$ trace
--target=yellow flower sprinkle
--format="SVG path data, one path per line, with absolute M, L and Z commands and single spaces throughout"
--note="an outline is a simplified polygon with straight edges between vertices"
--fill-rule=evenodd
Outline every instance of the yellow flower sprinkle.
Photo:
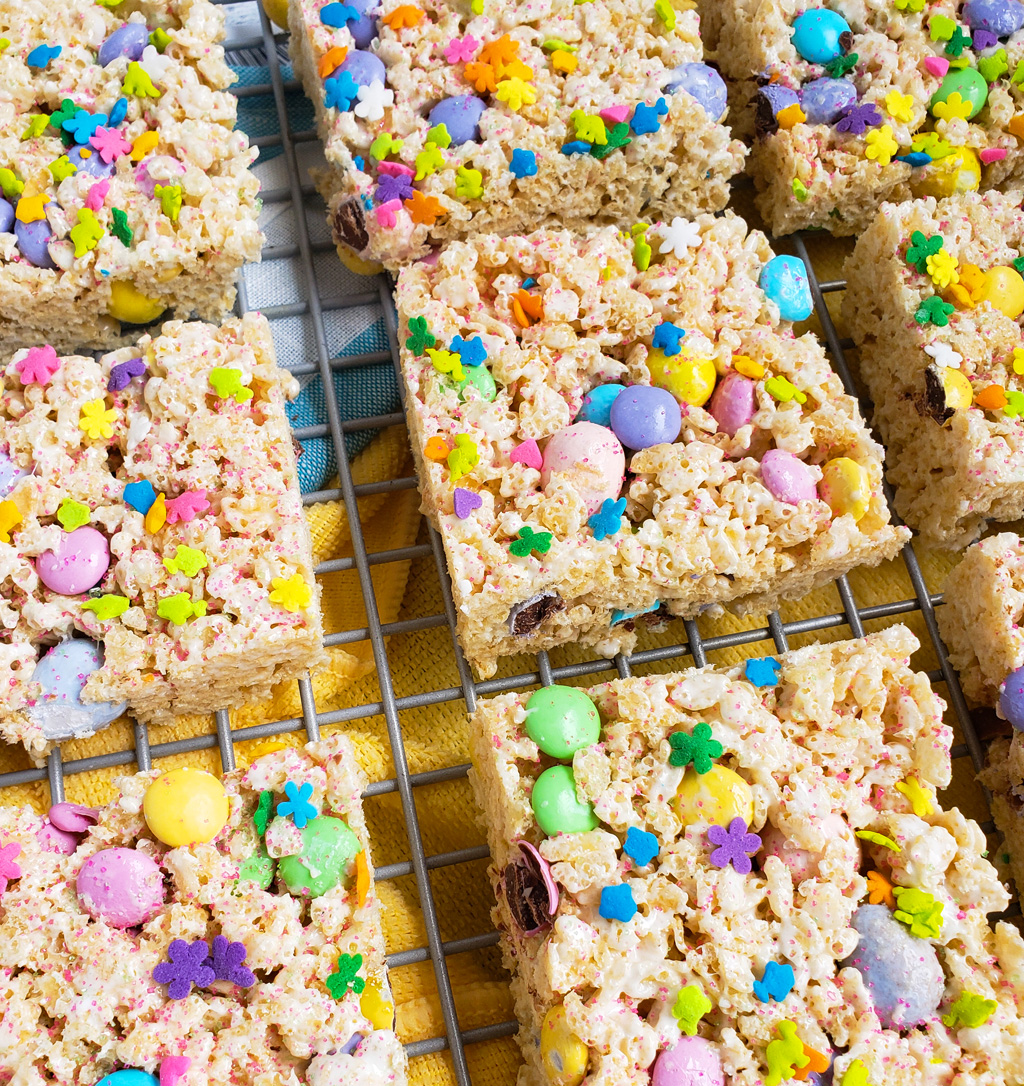
M 867 148 L 865 153 L 867 158 L 876 161 L 883 166 L 888 165 L 899 147 L 893 136 L 891 126 L 887 124 L 872 130 L 866 135 Z
M 311 599 L 311 590 L 301 574 L 297 573 L 288 578 L 274 578 L 272 582 L 273 590 L 270 594 L 269 598 L 272 603 L 280 604 L 285 610 L 294 613 L 304 610 L 309 606 Z
M 105 400 L 101 398 L 87 402 L 82 405 L 80 418 L 78 426 L 90 439 L 107 438 L 112 437 L 113 431 L 112 424 L 117 416 L 116 409 L 105 409 Z

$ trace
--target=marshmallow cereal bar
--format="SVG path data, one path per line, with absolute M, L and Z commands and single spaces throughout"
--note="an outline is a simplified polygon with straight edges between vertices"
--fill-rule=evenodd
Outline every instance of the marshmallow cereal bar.
M 635 227 L 630 238 L 608 227 L 583 239 L 567 232 L 539 232 L 523 237 L 477 236 L 403 269 L 397 293 L 408 421 L 426 512 L 442 535 L 452 579 L 462 648 L 480 674 L 489 676 L 498 657 L 578 640 L 608 655 L 633 648 L 636 627 L 671 615 L 691 617 L 710 604 L 727 603 L 742 611 L 764 612 L 784 597 L 798 597 L 857 565 L 874 565 L 896 553 L 908 533 L 891 525 L 881 488 L 881 453 L 812 334 L 795 337 L 790 322 L 810 316 L 811 296 L 802 261 L 773 254 L 764 236 L 728 214 Z
M 221 319 L 234 303 L 236 273 L 244 261 L 259 259 L 262 237 L 257 225 L 259 183 L 247 168 L 256 155 L 242 132 L 234 131 L 236 98 L 223 90 L 236 78 L 222 59 L 223 10 L 203 0 L 0 0 L 0 306 L 0 352 L 47 341 L 60 351 L 115 347 L 128 340 L 133 327 L 162 317 Z
M 943 703 L 907 662 L 919 643 L 899 625 L 861 640 L 818 645 L 726 668 L 710 667 L 606 683 L 588 690 L 556 686 L 484 700 L 472 718 L 473 787 L 486 817 L 503 957 L 512 977 L 524 1060 L 518 1086 L 670 1086 L 775 1086 L 793 1080 L 849 1086 L 1009 1086 L 1020 1082 L 1024 1058 L 1024 940 L 1013 924 L 986 919 L 1006 907 L 1010 896 L 983 855 L 986 841 L 977 823 L 939 805 L 935 791 L 949 782 L 951 730 L 942 723 Z
M 704 63 L 696 12 L 667 2 L 638 4 L 624 0 L 517 2 L 491 0 L 421 0 L 417 5 L 389 0 L 289 0 L 290 53 L 314 107 L 329 169 L 319 182 L 329 201 L 329 219 L 343 260 L 378 261 L 393 269 L 428 252 L 433 245 L 483 232 L 510 234 L 549 224 L 580 230 L 596 223 L 633 223 L 642 213 L 670 218 L 720 209 L 728 202 L 730 177 L 741 169 L 745 150 L 724 125 L 727 91 L 720 74 Z
M 884 205 L 848 260 L 844 315 L 860 354 L 860 368 L 875 406 L 874 421 L 887 447 L 889 475 L 896 488 L 895 507 L 902 518 L 934 544 L 961 547 L 977 537 L 986 518 L 1011 522 L 1024 515 L 1024 282 L 1024 217 L 1017 197 L 988 193 Z
M 775 235 L 820 226 L 837 235 L 857 234 L 868 226 L 881 202 L 1001 187 L 1024 179 L 1024 4 L 1016 0 L 831 0 L 821 5 L 802 0 L 699 0 L 709 52 L 730 81 L 735 123 L 754 138 L 749 163 L 758 190 L 757 207 Z
M 206 713 L 268 696 L 273 685 L 299 676 L 322 659 L 319 590 L 312 571 L 311 542 L 297 484 L 295 455 L 283 403 L 295 380 L 277 367 L 269 327 L 263 316 L 251 315 L 216 326 L 168 321 L 161 334 L 98 358 L 60 355 L 49 345 L 18 351 L 4 371 L 0 401 L 0 734 L 40 755 L 56 741 L 89 734 L 129 710 L 141 722 L 167 723 L 173 714 Z
M 299 749 L 276 749 L 222 780 L 192 767 L 120 778 L 114 802 L 99 810 L 59 802 L 42 819 L 28 808 L 0 808 L 0 1079 L 27 1085 L 103 1082 L 104 1086 L 158 1086 L 233 1086 L 405 1086 L 406 1055 L 394 1032 L 380 914 L 360 797 L 365 782 L 347 738 L 335 736 Z

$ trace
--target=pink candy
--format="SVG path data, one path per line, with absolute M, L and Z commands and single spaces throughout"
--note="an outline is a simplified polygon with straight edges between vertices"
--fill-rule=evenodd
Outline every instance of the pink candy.
M 77 893 L 83 909 L 95 918 L 105 920 L 111 927 L 122 928 L 138 926 L 152 918 L 164 904 L 164 885 L 161 870 L 154 860 L 144 853 L 130 848 L 103 849 L 88 859 L 82 867 L 77 878 Z
M 81 838 L 98 819 L 98 812 L 94 809 L 71 803 L 61 803 L 51 806 L 45 823 L 36 834 L 36 839 L 44 850 L 70 855 L 76 851 Z
M 928 56 L 924 62 L 924 66 L 929 73 L 939 78 L 944 77 L 950 68 L 949 62 L 946 58 L 935 56 Z
M 553 473 L 559 473 L 566 477 L 587 508 L 588 516 L 596 513 L 606 499 L 617 499 L 623 483 L 625 468 L 625 455 L 621 443 L 609 429 L 590 422 L 580 422 L 560 430 L 549 439 L 542 458 L 541 485 L 546 489 Z
M 777 500 L 790 504 L 796 504 L 804 500 L 813 500 L 817 497 L 815 483 L 811 472 L 807 465 L 793 454 L 777 449 L 770 449 L 763 456 L 761 462 L 761 473 L 764 484 Z
M 77 595 L 87 591 L 99 583 L 108 570 L 110 562 L 109 546 L 104 535 L 92 527 L 84 526 L 72 532 L 63 534 L 54 550 L 43 552 L 36 560 L 36 571 L 43 584 L 52 591 L 64 595 Z
M 600 111 L 599 116 L 604 120 L 613 124 L 622 123 L 627 119 L 630 113 L 630 107 L 627 105 L 613 105 Z
M 529 467 L 539 470 L 542 466 L 542 456 L 537 441 L 530 439 L 519 444 L 510 454 L 511 463 L 522 463 Z
M 687 1037 L 683 1036 L 672 1047 L 662 1051 L 654 1064 L 651 1086 L 723 1086 L 724 1078 L 720 1060 L 716 1047 L 700 1036 Z
M 982 163 L 986 165 L 1003 159 L 1007 156 L 1007 152 L 1005 148 L 987 148 L 979 151 L 979 158 Z
M 730 371 L 719 383 L 712 396 L 708 408 L 709 413 L 716 419 L 720 431 L 731 437 L 741 428 L 751 422 L 756 410 L 755 385 L 753 381 L 734 371 Z

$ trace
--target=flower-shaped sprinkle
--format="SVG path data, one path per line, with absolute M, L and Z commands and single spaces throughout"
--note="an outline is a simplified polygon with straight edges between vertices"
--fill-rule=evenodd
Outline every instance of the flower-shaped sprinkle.
M 944 302 L 937 294 L 923 299 L 915 314 L 915 321 L 919 324 L 931 323 L 939 327 L 946 327 L 949 322 L 949 315 L 953 313 L 955 308 L 952 304 Z
M 606 919 L 613 919 L 627 924 L 638 912 L 631 887 L 626 883 L 613 886 L 602 887 L 599 906 L 599 915 Z
M 21 878 L 21 870 L 19 865 L 13 861 L 21 854 L 21 847 L 19 843 L 12 841 L 0 846 L 0 895 L 5 894 L 9 881 Z
M 324 105 L 326 109 L 335 108 L 341 111 L 348 111 L 358 96 L 359 86 L 350 72 L 346 71 L 337 76 L 332 76 L 324 81 Z
M 357 975 L 363 964 L 362 955 L 341 954 L 338 959 L 337 968 L 327 977 L 326 984 L 333 999 L 341 999 L 350 989 L 357 994 L 362 992 L 365 986 L 365 979 Z
M 406 28 L 412 28 L 418 26 L 424 15 L 423 10 L 412 5 L 405 4 L 396 8 L 387 15 L 382 17 L 380 21 L 393 30 L 397 31 Z
M 48 344 L 40 347 L 30 348 L 22 359 L 15 364 L 23 384 L 36 383 L 40 385 L 46 385 L 61 366 L 61 362 L 54 348 Z
M 471 62 L 481 44 L 470 33 L 461 38 L 455 37 L 448 44 L 444 51 L 445 58 L 449 64 L 453 65 L 462 62 Z
M 622 497 L 616 500 L 608 498 L 604 500 L 599 510 L 588 518 L 588 524 L 593 531 L 595 539 L 599 541 L 618 532 L 621 526 L 622 516 L 625 510 L 626 498 Z
M 895 120 L 907 123 L 911 123 L 913 116 L 914 97 L 908 94 L 903 94 L 898 90 L 893 90 L 886 95 L 884 100 L 887 112 Z
M 915 888 L 897 886 L 892 890 L 898 907 L 894 913 L 896 919 L 908 926 L 913 936 L 920 938 L 936 938 L 941 934 L 943 923 L 943 907 L 941 901 L 937 901 L 931 893 Z
M 757 834 L 748 832 L 747 822 L 741 817 L 733 818 L 727 827 L 711 825 L 706 833 L 710 843 L 717 846 L 711 854 L 710 861 L 715 867 L 726 868 L 730 862 L 739 874 L 749 874 L 752 869 L 750 856 L 760 849 L 762 842 Z
M 683 259 L 691 248 L 699 248 L 703 242 L 698 224 L 676 216 L 670 225 L 664 224 L 658 228 L 657 234 L 661 242 L 659 249 L 661 255 L 672 253 L 679 259 Z
M 898 150 L 898 145 L 893 136 L 893 131 L 890 125 L 886 124 L 867 133 L 866 140 L 867 147 L 865 153 L 868 159 L 877 161 L 882 166 L 888 165 Z
M 681 1032 L 688 1036 L 694 1036 L 697 1030 L 697 1026 L 701 1018 L 712 1009 L 713 1005 L 701 987 L 697 984 L 691 984 L 682 988 L 679 992 L 672 1008 L 672 1014 L 677 1020 Z
M 895 784 L 896 790 L 905 796 L 910 803 L 914 814 L 922 818 L 930 816 L 934 810 L 931 793 L 924 787 L 916 776 L 909 776 Z
M 914 230 L 911 236 L 911 242 L 906 251 L 905 259 L 908 264 L 916 267 L 918 271 L 925 274 L 927 266 L 927 259 L 942 250 L 945 240 L 939 235 L 934 235 L 927 237 L 920 231 Z
M 214 980 L 227 981 L 243 988 L 250 987 L 255 983 L 255 977 L 251 970 L 243 964 L 247 953 L 245 945 L 240 942 L 231 942 L 225 935 L 218 935 L 213 939 L 211 955 L 204 964 L 212 970 Z
M 159 984 L 166 984 L 168 997 L 172 999 L 183 999 L 187 997 L 193 984 L 198 988 L 204 988 L 214 981 L 214 970 L 206 964 L 209 957 L 210 948 L 204 940 L 198 939 L 191 943 L 181 939 L 175 939 L 170 944 L 168 950 L 169 961 L 158 964 L 153 971 L 153 978 Z
M 527 557 L 532 553 L 545 554 L 549 551 L 552 541 L 552 532 L 538 532 L 529 526 L 525 524 L 519 531 L 516 539 L 509 544 L 510 553 L 518 557 Z
M 936 366 L 942 368 L 958 369 L 963 359 L 962 355 L 952 349 L 948 343 L 940 342 L 935 342 L 924 347 L 925 353 L 932 357 Z
M 311 600 L 312 594 L 310 588 L 301 574 L 296 573 L 288 578 L 272 578 L 272 590 L 269 596 L 270 602 L 278 604 L 291 613 L 297 613 L 308 608 Z
M 655 834 L 630 826 L 623 845 L 623 852 L 639 867 L 644 867 L 650 864 L 659 852 L 659 842 Z
M 298 829 L 304 829 L 308 822 L 318 817 L 319 813 L 316 808 L 309 800 L 313 790 L 313 784 L 305 781 L 301 786 L 290 780 L 285 783 L 284 790 L 287 797 L 287 801 L 280 803 L 277 808 L 277 814 L 281 817 L 291 816 L 293 822 Z
M 884 904 L 891 908 L 895 908 L 895 899 L 893 895 L 893 884 L 883 873 L 877 870 L 871 870 L 867 875 L 869 903 L 873 905 Z
M 874 103 L 852 105 L 835 125 L 837 131 L 859 135 L 863 134 L 868 127 L 876 127 L 882 123 L 882 114 Z
M 257 831 L 261 836 L 265 834 L 268 822 L 272 811 L 273 799 L 273 792 L 270 790 L 263 790 L 260 794 L 258 804 L 253 816 L 254 825 Z
M 926 269 L 936 287 L 944 289 L 951 284 L 959 283 L 959 276 L 956 270 L 959 264 L 957 258 L 947 251 L 943 249 L 936 253 L 928 256 L 925 261 Z
M 359 86 L 357 93 L 358 104 L 354 108 L 355 115 L 369 121 L 378 121 L 384 117 L 385 110 L 391 108 L 394 103 L 394 92 L 386 87 L 380 80 L 375 80 L 367 86 Z
M 406 340 L 406 346 L 417 356 L 422 356 L 428 348 L 435 347 L 437 339 L 430 333 L 426 318 L 422 316 L 416 316 L 409 319 L 408 326 L 410 335 Z
M 714 760 L 722 756 L 723 750 L 722 744 L 713 738 L 711 726 L 705 722 L 699 722 L 690 734 L 681 731 L 672 733 L 669 737 L 669 742 L 672 749 L 669 755 L 669 764 L 676 767 L 684 767 L 692 763 L 697 773 L 702 775 L 711 771 Z
M 99 125 L 89 138 L 89 144 L 97 152 L 104 163 L 109 165 L 117 158 L 128 154 L 132 148 L 131 143 L 124 138 L 118 130 Z
M 533 105 L 536 100 L 536 91 L 532 84 L 526 82 L 518 76 L 498 81 L 495 95 L 498 100 L 508 105 L 511 110 L 518 112 L 524 105 Z
M 936 103 L 932 108 L 934 115 L 941 120 L 967 119 L 973 107 L 971 101 L 963 99 L 959 92 L 952 92 L 945 101 Z
M 83 403 L 78 427 L 91 439 L 110 438 L 113 434 L 112 424 L 118 415 L 115 409 L 106 409 L 104 399 L 97 399 Z
M 90 510 L 88 506 L 70 498 L 65 498 L 58 509 L 56 516 L 65 531 L 70 532 L 81 526 L 88 524 L 90 519 Z

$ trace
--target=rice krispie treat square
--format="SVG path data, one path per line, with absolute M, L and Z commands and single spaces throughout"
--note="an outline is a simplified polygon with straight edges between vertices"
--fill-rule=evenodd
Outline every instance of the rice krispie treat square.
M 315 110 L 329 169 L 318 181 L 329 203 L 329 220 L 343 260 L 377 261 L 394 270 L 444 242 L 482 232 L 509 234 L 551 224 L 581 231 L 596 223 L 631 224 L 644 213 L 671 219 L 725 207 L 730 177 L 741 169 L 745 151 L 723 124 L 727 93 L 722 76 L 703 62 L 697 14 L 666 3 L 639 5 L 623 0 L 508 2 L 500 0 L 355 1 L 289 0 L 290 54 Z
M 394 1032 L 381 920 L 360 796 L 365 783 L 348 739 L 336 735 L 300 749 L 276 749 L 222 780 L 191 767 L 120 778 L 116 798 L 100 811 L 60 802 L 42 819 L 28 808 L 0 807 L 0 1076 L 30 1086 L 53 1082 L 134 1086 L 169 1086 L 274 1086 L 402 1085 L 407 1081 L 405 1053 Z
M 699 0 L 709 52 L 731 83 L 730 100 L 737 129 L 753 139 L 749 163 L 758 191 L 757 206 L 774 234 L 821 226 L 837 235 L 857 234 L 868 227 L 880 203 L 1006 186 L 1024 179 L 1024 5 L 1014 0 L 836 0 L 814 5 L 800 0 Z
M 987 193 L 884 205 L 847 260 L 844 317 L 860 353 L 860 370 L 875 406 L 873 420 L 887 448 L 889 477 L 896 488 L 895 506 L 900 516 L 931 543 L 958 548 L 976 539 L 986 519 L 1012 521 L 1024 515 L 1024 347 L 1021 328 L 1024 300 L 1024 218 L 1018 196 Z
M 165 317 L 221 319 L 234 303 L 236 272 L 245 261 L 259 259 L 262 237 L 257 224 L 259 183 L 247 168 L 257 155 L 243 132 L 235 131 L 236 98 L 223 90 L 236 79 L 222 57 L 223 11 L 205 0 L 58 0 L 0 0 L 0 79 L 5 103 L 0 115 L 0 353 L 46 341 L 61 351 L 115 347 L 128 340 L 132 327 Z
M 637 228 L 630 239 L 609 227 L 584 238 L 565 232 L 539 232 L 523 237 L 477 236 L 402 270 L 397 292 L 407 415 L 426 513 L 442 535 L 452 579 L 462 649 L 481 675 L 492 675 L 497 657 L 579 641 L 609 655 L 634 646 L 637 626 L 726 602 L 740 611 L 764 612 L 784 597 L 798 597 L 857 565 L 873 565 L 895 554 L 908 534 L 891 524 L 881 488 L 881 453 L 812 334 L 794 337 L 790 321 L 807 317 L 813 308 L 802 262 L 773 255 L 764 236 L 728 213 Z
M 712 667 L 610 682 L 585 691 L 559 686 L 483 701 L 472 719 L 473 785 L 488 826 L 496 921 L 516 1003 L 524 1060 L 519 1086 L 701 1083 L 710 1086 L 774 1086 L 789 1080 L 882 1086 L 928 1086 L 956 1082 L 1002 1086 L 1018 1080 L 1024 1057 L 1024 939 L 1011 923 L 988 924 L 987 914 L 1004 909 L 1010 896 L 985 858 L 982 830 L 956 810 L 942 811 L 934 792 L 949 782 L 951 730 L 942 723 L 943 703 L 907 661 L 919 644 L 907 628 L 896 626 L 861 640 L 814 646 L 728 668 Z
M 269 696 L 273 684 L 298 677 L 322 660 L 322 629 L 311 547 L 296 477 L 296 461 L 283 401 L 295 388 L 295 379 L 277 367 L 269 326 L 261 315 L 250 315 L 218 326 L 168 321 L 160 335 L 100 357 L 60 356 L 48 345 L 17 352 L 4 371 L 0 401 L 0 734 L 40 755 L 56 741 L 93 732 L 128 709 L 141 722 L 168 723 L 174 714 L 205 713 Z

